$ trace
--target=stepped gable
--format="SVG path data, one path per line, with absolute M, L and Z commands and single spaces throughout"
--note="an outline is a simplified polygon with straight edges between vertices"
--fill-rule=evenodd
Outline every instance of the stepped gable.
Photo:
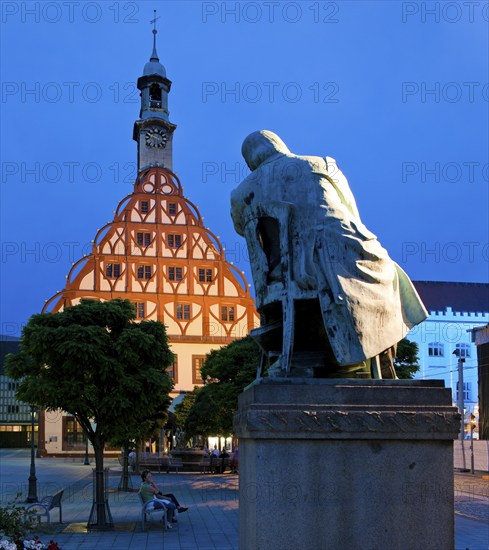
M 244 274 L 225 260 L 224 251 L 217 236 L 204 226 L 202 218 L 196 206 L 183 196 L 183 189 L 177 176 L 166 168 L 153 167 L 139 173 L 133 192 L 120 202 L 113 220 L 97 232 L 91 253 L 74 264 L 67 278 L 66 288 L 48 300 L 42 312 L 55 312 L 79 302 L 82 297 L 103 300 L 126 298 L 136 304 L 138 319 L 157 320 L 165 323 L 170 340 L 216 341 L 220 344 L 246 334 L 257 325 L 257 316 Z
M 428 311 L 445 311 L 447 307 L 451 307 L 453 311 L 464 312 L 489 312 L 489 284 L 485 283 L 440 282 L 438 281 L 412 281 Z

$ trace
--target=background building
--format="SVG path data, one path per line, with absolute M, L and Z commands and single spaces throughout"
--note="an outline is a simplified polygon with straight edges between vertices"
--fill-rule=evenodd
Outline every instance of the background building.
M 30 405 L 17 400 L 15 394 L 18 383 L 5 375 L 4 370 L 4 364 L 6 355 L 10 353 L 19 353 L 19 338 L 5 335 L 0 335 L 0 447 L 8 447 L 17 448 L 30 446 L 31 426 L 31 409 Z
M 464 359 L 463 370 L 463 388 L 466 413 L 474 413 L 478 418 L 478 366 L 476 345 L 472 340 L 472 329 L 489 323 L 489 284 L 481 283 L 464 283 L 425 281 L 413 281 L 429 313 L 429 318 L 408 333 L 407 338 L 417 343 L 419 347 L 420 369 L 414 378 L 429 379 L 444 379 L 446 387 L 451 387 L 454 403 L 458 402 L 458 357 Z
M 479 385 L 479 438 L 485 440 L 489 440 L 489 324 L 473 330 L 473 338 L 474 342 L 477 347 Z

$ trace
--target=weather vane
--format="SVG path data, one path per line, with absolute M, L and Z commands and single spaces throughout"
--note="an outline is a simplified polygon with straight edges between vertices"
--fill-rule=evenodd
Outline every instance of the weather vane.
M 156 10 L 154 10 L 154 19 L 153 19 L 149 22 L 155 25 L 154 26 L 153 32 L 155 33 L 157 32 L 156 27 L 156 22 L 160 17 L 161 16 L 156 17 Z
M 156 10 L 154 10 L 154 19 L 153 19 L 149 22 L 155 25 L 152 31 L 153 35 L 153 51 L 150 60 L 153 61 L 159 61 L 158 56 L 156 50 L 156 34 L 157 36 L 156 22 L 160 17 L 156 17 Z

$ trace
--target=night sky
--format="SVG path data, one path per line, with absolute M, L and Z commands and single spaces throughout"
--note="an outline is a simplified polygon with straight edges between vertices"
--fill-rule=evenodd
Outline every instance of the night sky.
M 364 222 L 413 280 L 484 282 L 489 281 L 488 112 L 489 101 L 488 48 L 488 2 L 400 2 L 396 1 L 284 2 L 2 2 L 1 6 L 1 121 L 1 334 L 17 335 L 31 314 L 40 312 L 46 299 L 62 288 L 72 263 L 88 252 L 96 231 L 112 218 L 119 201 L 131 192 L 135 177 L 136 144 L 132 139 L 132 125 L 139 116 L 139 94 L 135 84 L 151 54 L 153 8 L 158 8 L 157 52 L 173 84 L 169 98 L 170 120 L 178 126 L 174 136 L 174 169 L 184 185 L 185 195 L 199 207 L 207 225 L 220 237 L 229 259 L 243 269 L 251 282 L 244 240 L 235 234 L 229 214 L 229 193 L 248 172 L 240 153 L 242 140 L 253 130 L 268 129 L 278 133 L 294 153 L 334 157 L 348 179 Z

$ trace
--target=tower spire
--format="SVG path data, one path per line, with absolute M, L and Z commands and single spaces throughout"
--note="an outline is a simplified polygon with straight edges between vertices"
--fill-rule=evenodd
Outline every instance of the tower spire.
M 172 170 L 172 145 L 173 133 L 176 127 L 169 119 L 168 96 L 171 86 L 171 82 L 167 77 L 165 67 L 160 63 L 156 49 L 156 37 L 157 33 L 156 22 L 159 18 L 154 9 L 154 17 L 150 22 L 153 26 L 153 51 L 150 59 L 144 66 L 143 75 L 138 78 L 137 87 L 140 91 L 141 102 L 140 119 L 135 121 L 133 137 L 138 144 L 138 172 L 150 166 L 163 166 L 168 169 Z
M 153 49 L 150 61 L 156 61 L 158 62 L 159 60 L 156 49 L 156 35 L 158 31 L 157 32 L 156 25 L 156 21 L 161 17 L 156 17 L 156 10 L 154 10 L 154 18 L 150 21 L 154 26 L 152 31 L 153 35 Z

